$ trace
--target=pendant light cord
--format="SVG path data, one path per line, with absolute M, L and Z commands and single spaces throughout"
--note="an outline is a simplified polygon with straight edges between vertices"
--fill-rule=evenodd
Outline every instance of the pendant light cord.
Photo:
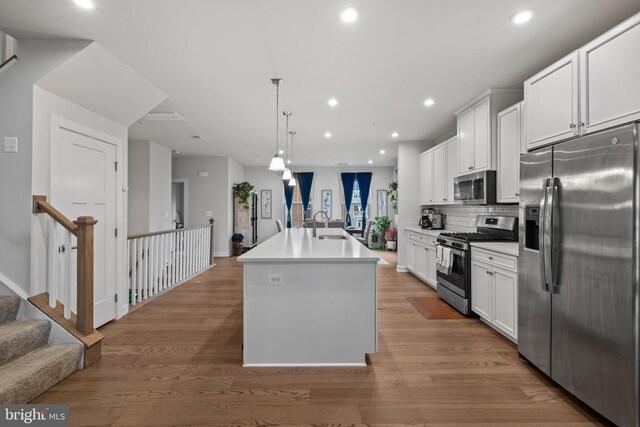
M 280 86 L 279 82 L 275 84 L 277 88 L 276 95 L 276 151 L 275 155 L 279 157 L 279 86 Z

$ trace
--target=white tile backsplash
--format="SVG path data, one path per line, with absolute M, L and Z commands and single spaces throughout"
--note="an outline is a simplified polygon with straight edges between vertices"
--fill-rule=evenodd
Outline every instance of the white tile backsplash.
M 476 231 L 475 223 L 477 215 L 490 214 L 497 214 L 505 216 L 518 216 L 518 205 L 501 205 L 479 206 L 455 205 L 444 205 L 440 206 L 434 206 L 438 212 L 445 214 L 445 228 L 457 231 Z

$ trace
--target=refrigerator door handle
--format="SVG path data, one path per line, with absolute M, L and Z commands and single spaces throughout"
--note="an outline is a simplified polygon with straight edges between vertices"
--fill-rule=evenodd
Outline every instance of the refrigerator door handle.
M 552 188 L 550 188 L 552 193 L 551 208 L 551 223 L 549 227 L 551 234 L 551 254 L 549 267 L 551 271 L 551 280 L 550 284 L 552 291 L 557 291 L 558 282 L 557 284 L 560 248 L 560 244 L 559 240 L 560 236 L 559 190 L 560 186 L 560 182 L 559 178 L 552 178 Z
M 552 235 L 552 229 L 554 198 L 554 190 L 551 186 L 554 178 L 548 179 L 548 184 L 546 190 L 546 203 L 544 215 L 544 243 L 543 241 L 544 252 L 543 256 L 545 273 L 544 279 L 546 283 L 547 292 L 553 285 L 553 275 L 552 256 L 553 252 L 552 243 L 553 236 Z
M 549 178 L 544 178 L 542 185 L 542 196 L 540 204 L 540 211 L 539 216 L 541 224 L 539 224 L 539 252 L 540 274 L 542 290 L 548 293 L 549 287 L 546 278 L 546 255 L 545 257 L 546 249 L 545 241 L 546 221 L 546 214 Z

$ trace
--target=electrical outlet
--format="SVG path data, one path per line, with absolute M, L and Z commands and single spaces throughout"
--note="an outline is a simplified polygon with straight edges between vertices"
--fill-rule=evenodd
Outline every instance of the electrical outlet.
M 4 137 L 4 144 L 3 151 L 6 153 L 17 153 L 18 151 L 18 138 L 16 137 Z
M 268 277 L 268 284 L 275 285 L 280 285 L 284 284 L 283 277 L 283 275 L 281 274 L 269 274 Z

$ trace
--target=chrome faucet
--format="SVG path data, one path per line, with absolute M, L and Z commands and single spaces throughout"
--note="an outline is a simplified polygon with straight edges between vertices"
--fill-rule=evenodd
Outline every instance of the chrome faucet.
M 316 218 L 318 214 L 322 214 L 326 217 L 325 228 L 328 228 L 329 218 L 327 213 L 321 210 L 317 212 L 316 212 L 313 217 L 313 237 L 317 237 L 316 226 Z

